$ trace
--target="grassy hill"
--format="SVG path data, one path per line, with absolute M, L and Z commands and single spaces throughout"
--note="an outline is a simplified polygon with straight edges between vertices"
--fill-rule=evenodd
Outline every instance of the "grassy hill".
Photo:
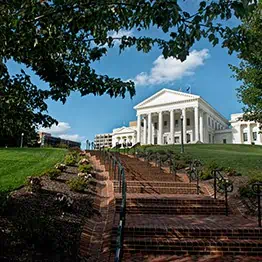
M 22 185 L 25 181 L 26 177 L 31 176 L 35 176 L 39 175 L 63 159 L 67 151 L 63 149 L 43 148 L 27 148 L 29 149 L 11 148 L 6 149 L 1 147 L 0 152 L 0 192 L 12 190 Z
M 224 145 L 214 144 L 210 145 L 206 144 L 196 144 L 194 145 L 185 145 L 185 153 L 188 153 L 194 157 L 194 158 L 199 159 L 205 163 L 211 161 L 215 161 L 222 167 L 231 167 L 235 169 L 243 175 L 247 175 L 251 177 L 256 176 L 260 176 L 262 179 L 262 146 L 240 145 Z M 167 145 L 165 146 L 146 146 L 146 148 L 156 151 L 159 150 L 171 150 L 178 153 L 180 152 L 180 145 Z

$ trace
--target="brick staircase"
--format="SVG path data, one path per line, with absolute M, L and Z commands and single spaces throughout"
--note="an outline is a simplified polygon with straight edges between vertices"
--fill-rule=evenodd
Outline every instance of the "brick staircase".
M 214 199 L 209 195 L 203 194 L 206 190 L 201 190 L 202 194 L 197 195 L 196 184 L 183 182 L 180 176 L 175 176 L 166 172 L 143 161 L 121 154 L 120 159 L 125 168 L 125 172 L 127 181 L 127 200 L 126 217 L 124 241 L 124 254 L 123 261 L 153 261 L 150 257 L 181 255 L 193 255 L 200 256 L 213 255 L 220 256 L 222 261 L 222 256 L 261 256 L 252 261 L 262 261 L 262 229 L 256 227 L 256 221 L 243 218 L 240 214 L 225 216 L 225 203 L 223 199 Z M 116 213 L 112 233 L 111 249 L 112 251 L 111 260 L 113 257 L 115 247 L 117 227 L 119 219 L 119 214 L 121 196 L 117 191 L 118 185 L 118 181 L 114 181 L 116 205 Z M 159 261 L 179 261 L 177 260 L 170 260 L 156 260 Z

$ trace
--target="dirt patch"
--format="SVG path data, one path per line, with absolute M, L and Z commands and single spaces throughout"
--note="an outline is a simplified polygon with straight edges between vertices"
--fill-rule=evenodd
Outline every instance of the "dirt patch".
M 51 180 L 45 176 L 41 178 L 42 190 L 40 194 L 32 194 L 28 192 L 26 186 L 12 193 L 4 212 L 0 217 L 0 261 L 79 261 L 78 252 L 80 237 L 85 220 L 93 214 L 92 204 L 94 195 L 88 192 L 84 193 L 77 193 L 70 191 L 66 183 L 70 179 L 77 176 L 77 167 L 70 167 L 56 180 Z M 69 200 L 73 200 L 72 206 L 68 207 L 62 204 L 57 200 L 58 194 L 65 194 Z M 91 190 L 96 191 L 93 187 Z

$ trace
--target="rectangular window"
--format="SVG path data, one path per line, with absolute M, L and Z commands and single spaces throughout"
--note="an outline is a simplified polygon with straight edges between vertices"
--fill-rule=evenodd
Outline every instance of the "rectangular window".
M 210 118 L 208 116 L 208 126 L 212 126 L 210 124 Z
M 214 128 L 214 120 L 212 118 L 212 128 Z
M 175 120 L 175 127 L 178 127 L 179 126 L 178 121 L 179 120 Z
M 252 136 L 253 134 L 253 141 L 257 141 L 257 132 L 253 132 Z
M 190 118 L 187 118 L 187 126 L 190 126 Z
M 168 144 L 167 141 L 167 137 L 164 137 L 164 144 Z
M 158 127 L 158 123 L 154 123 L 154 128 L 157 129 Z
M 189 138 L 191 138 L 190 134 L 188 134 L 186 135 L 187 141 L 187 143 L 189 143 L 191 139 Z
M 179 136 L 176 136 L 175 139 L 175 143 L 178 144 L 179 142 Z
M 211 134 L 209 134 L 209 143 L 211 143 Z
M 167 121 L 164 121 L 164 126 L 167 126 Z
M 227 144 L 227 140 L 225 139 L 223 139 L 223 144 Z
M 215 130 L 217 130 L 217 123 L 215 123 Z
M 247 133 L 243 133 L 243 138 L 244 142 L 248 141 Z

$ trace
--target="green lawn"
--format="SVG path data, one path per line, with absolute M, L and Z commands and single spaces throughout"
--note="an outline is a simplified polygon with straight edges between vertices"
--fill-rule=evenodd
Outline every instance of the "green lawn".
M 11 148 L 6 149 L 1 147 L 0 152 L 0 192 L 8 191 L 13 190 L 22 185 L 25 181 L 26 177 L 31 176 L 36 176 L 41 174 L 49 168 L 54 166 L 57 162 L 62 161 L 66 153 L 65 149 L 38 148 L 27 148 L 29 149 Z
M 211 145 L 203 144 L 197 144 L 193 145 L 185 145 L 185 152 L 191 154 L 195 158 L 199 159 L 205 163 L 213 160 L 217 162 L 221 167 L 231 167 L 235 169 L 243 175 L 247 175 L 251 177 L 256 176 L 260 176 L 262 179 L 262 146 L 236 145 L 221 145 L 215 144 Z M 167 145 L 165 146 L 150 146 L 146 148 L 154 150 L 171 150 L 178 153 L 180 152 L 180 145 Z

